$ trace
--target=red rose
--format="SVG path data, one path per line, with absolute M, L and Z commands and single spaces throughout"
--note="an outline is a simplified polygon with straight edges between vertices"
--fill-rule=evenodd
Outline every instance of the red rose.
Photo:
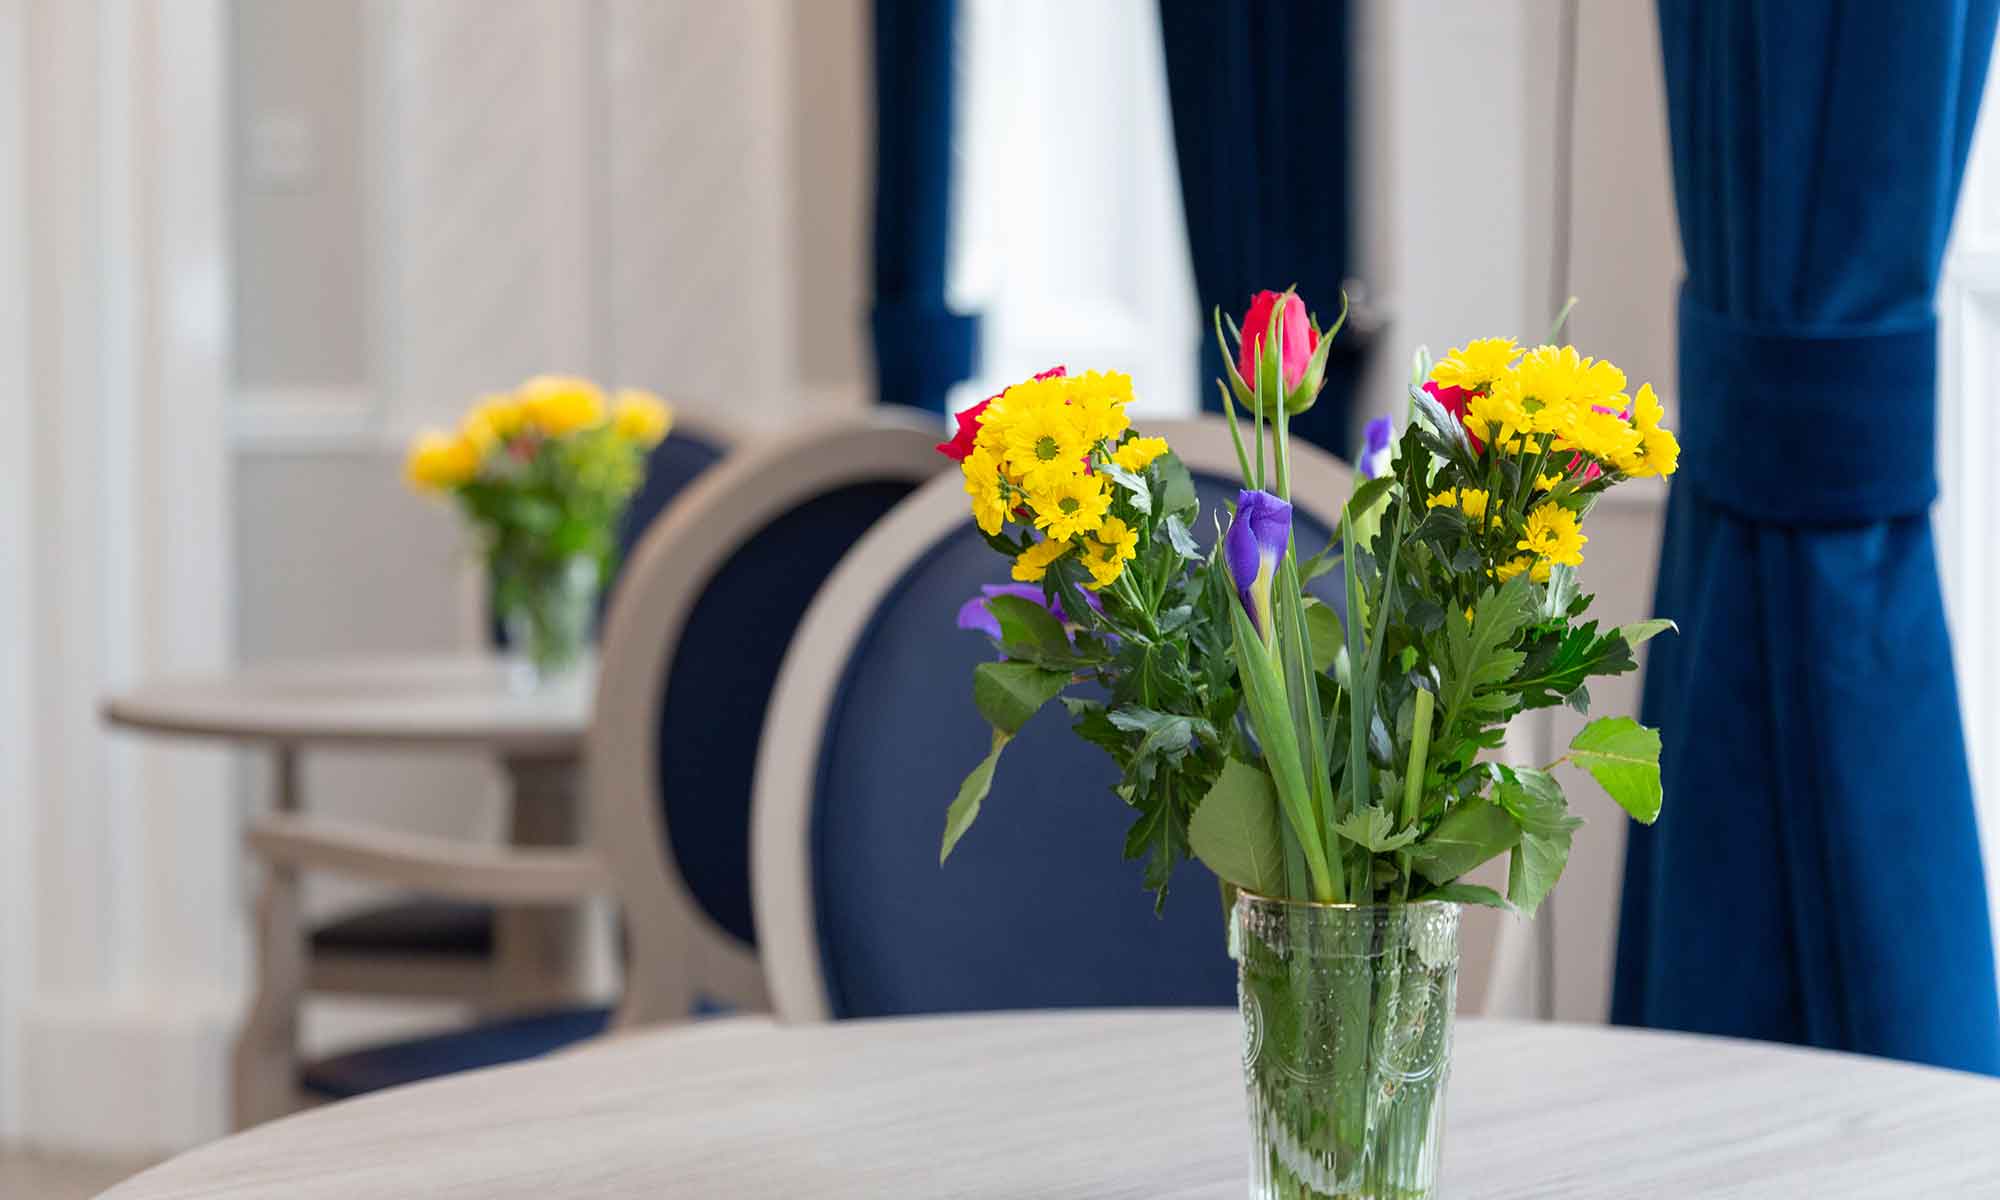
M 956 462 L 963 462 L 974 448 L 983 412 L 993 400 L 998 398 L 997 394 L 956 414 L 957 432 L 950 440 L 935 445 L 938 451 Z M 1066 367 L 1059 365 L 1034 376 L 1035 381 L 1066 377 Z
M 1247 384 L 1254 384 L 1265 339 L 1270 326 L 1274 308 L 1282 298 L 1287 302 L 1282 319 L 1283 390 L 1289 395 L 1297 390 L 1319 341 L 1319 333 L 1311 326 L 1304 301 L 1294 294 L 1281 295 L 1265 289 L 1254 297 L 1240 325 L 1242 337 L 1238 357 L 1238 372 Z

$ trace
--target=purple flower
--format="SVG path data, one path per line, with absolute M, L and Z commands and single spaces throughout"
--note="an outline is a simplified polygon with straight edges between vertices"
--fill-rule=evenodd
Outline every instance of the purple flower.
M 1386 473 L 1390 467 L 1392 424 L 1391 418 L 1384 416 L 1369 421 L 1364 428 L 1364 444 L 1358 463 L 1359 470 L 1364 478 L 1376 478 Z
M 987 607 L 986 600 L 999 596 L 1013 596 L 1028 600 L 1044 607 L 1066 626 L 1070 623 L 1059 603 L 1052 603 L 1047 599 L 1044 588 L 1035 584 L 1013 583 L 982 586 L 980 595 L 967 600 L 958 611 L 956 622 L 957 628 L 983 632 L 997 640 L 1002 634 L 998 620 Z M 1101 603 L 1094 592 L 1084 591 L 1086 601 L 1094 610 L 1101 611 Z
M 1271 636 L 1271 586 L 1279 562 L 1286 551 L 1290 533 L 1292 512 L 1289 503 L 1265 491 L 1240 491 L 1235 516 L 1223 542 L 1226 563 L 1246 611 L 1258 632 L 1268 643 Z

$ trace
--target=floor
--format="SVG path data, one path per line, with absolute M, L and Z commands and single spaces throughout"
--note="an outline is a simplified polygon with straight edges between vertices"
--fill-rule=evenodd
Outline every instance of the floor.
M 149 1165 L 151 1160 L 51 1156 L 16 1150 L 0 1149 L 0 1196 L 8 1200 L 87 1200 Z

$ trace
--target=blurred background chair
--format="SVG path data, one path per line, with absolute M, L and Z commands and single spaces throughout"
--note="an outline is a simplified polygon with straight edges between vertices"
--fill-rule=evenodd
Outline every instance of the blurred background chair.
M 432 997 L 470 1001 L 485 1015 L 499 1015 L 545 1005 L 548 997 L 531 970 L 496 959 L 495 908 L 490 904 L 419 894 L 374 905 L 326 921 L 312 931 L 305 987 L 308 992 Z M 668 437 L 649 454 L 645 481 L 628 505 L 619 531 L 619 568 L 605 594 L 607 603 L 646 530 L 690 484 L 745 440 L 742 432 L 726 422 L 682 412 Z M 505 638 L 496 618 L 490 627 L 493 645 L 504 648 Z
M 753 767 L 783 655 L 820 584 L 875 522 L 951 463 L 935 450 L 936 424 L 889 408 L 874 416 L 805 428 L 740 453 L 692 488 L 642 539 L 612 604 L 604 637 L 596 705 L 587 753 L 588 816 L 595 843 L 616 878 L 628 952 L 619 1026 L 675 1020 L 710 1007 L 763 1010 L 769 1005 L 757 954 L 750 885 L 750 820 Z
M 988 733 L 969 699 L 972 668 L 994 656 L 987 640 L 954 625 L 959 605 L 1008 572 L 969 518 L 959 477 L 931 482 L 868 533 L 828 581 L 800 626 L 781 673 L 758 764 L 753 855 L 757 927 L 772 998 L 780 1019 L 799 1021 L 933 1012 L 1078 1006 L 1231 1004 L 1236 992 L 1216 883 L 1200 864 L 1182 864 L 1160 916 L 1142 887 L 1139 862 L 1108 870 L 1124 842 L 1131 812 L 1110 793 L 1118 771 L 1103 752 L 1068 733 L 1062 713 L 1043 713 L 1028 724 L 1003 756 L 981 820 L 940 869 L 938 851 L 946 804 L 988 747 Z M 1223 500 L 1234 500 L 1239 473 L 1226 425 L 1213 418 L 1148 428 L 1167 437 L 1194 475 L 1203 506 L 1197 536 L 1211 544 Z M 1349 467 L 1299 440 L 1292 444 L 1297 539 L 1302 554 L 1324 545 L 1353 483 Z
M 289 1111 L 303 1101 L 343 1098 L 414 1080 L 531 1056 L 600 1032 L 608 1016 L 603 1006 L 577 1008 L 574 981 L 539 959 L 534 941 L 509 937 L 501 907 L 557 910 L 585 907 L 609 893 L 608 876 L 588 849 L 523 850 L 474 846 L 374 829 L 304 822 L 280 812 L 257 821 L 246 832 L 246 845 L 265 870 L 257 918 L 256 993 L 235 1054 L 233 1120 L 239 1128 Z M 354 1049 L 302 1064 L 298 1060 L 299 1005 L 310 994 L 457 1000 L 489 1020 L 470 1028 Z M 673 431 L 649 456 L 645 483 L 629 504 L 620 529 L 620 573 L 644 533 L 686 489 L 747 439 L 728 423 L 682 413 Z M 303 871 L 324 871 L 411 892 L 301 933 Z M 574 763 L 562 762 L 529 774 L 552 787 L 573 788 Z M 520 820 L 522 797 L 511 797 Z

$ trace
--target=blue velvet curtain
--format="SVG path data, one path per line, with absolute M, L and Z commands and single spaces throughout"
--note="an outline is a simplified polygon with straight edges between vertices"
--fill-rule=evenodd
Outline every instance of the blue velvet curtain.
M 1929 518 L 1934 495 L 1935 288 L 1994 34 L 1996 0 L 1820 0 L 1804 5 L 1735 0 L 1661 0 L 1659 6 L 1677 205 L 1688 267 L 1680 302 L 1680 397 L 1684 456 L 1669 507 L 1656 606 L 1682 629 L 1654 642 L 1642 706 L 1648 723 L 1663 726 L 1666 812 L 1654 830 L 1635 830 L 1628 852 L 1613 1013 L 1618 1021 L 1859 1051 L 2000 1074 L 2000 1031 L 1986 893 Z
M 949 387 L 972 374 L 977 351 L 978 322 L 972 316 L 951 312 L 945 303 L 954 95 L 953 47 L 957 8 L 955 0 L 874 0 L 876 128 L 876 178 L 873 251 L 874 305 L 871 321 L 881 401 L 943 412 Z
M 1349 271 L 1349 29 L 1347 0 L 1159 0 L 1180 178 L 1202 323 L 1202 402 L 1217 411 L 1221 401 L 1211 381 L 1224 376 L 1209 320 L 1214 307 L 1239 320 L 1255 291 L 1296 285 L 1324 324 L 1339 312 L 1339 290 Z M 1347 453 L 1352 358 L 1339 343 L 1330 359 L 1325 390 L 1315 408 L 1292 422 L 1292 431 L 1335 453 Z

